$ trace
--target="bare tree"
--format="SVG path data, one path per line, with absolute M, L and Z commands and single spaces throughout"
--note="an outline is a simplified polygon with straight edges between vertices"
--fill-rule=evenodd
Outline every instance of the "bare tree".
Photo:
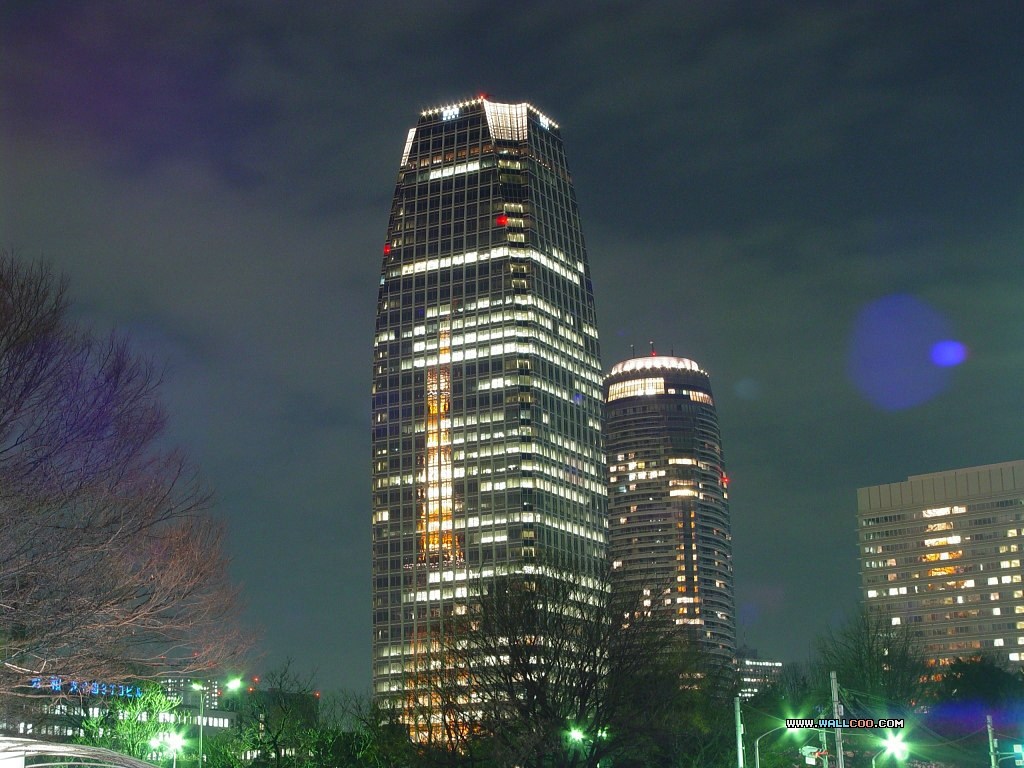
M 417 749 L 410 739 L 408 730 L 403 724 L 397 711 L 370 699 L 353 697 L 345 704 L 350 724 L 349 730 L 356 738 L 355 753 L 359 764 L 374 768 L 396 768 L 413 764 Z
M 313 689 L 312 674 L 302 675 L 293 670 L 291 661 L 287 661 L 283 666 L 263 676 L 260 686 L 250 691 L 243 709 L 241 733 L 246 753 L 253 755 L 250 765 L 284 768 L 310 763 L 308 746 L 311 734 L 316 732 L 320 724 L 319 711 L 319 693 Z
M 829 672 L 835 671 L 850 713 L 883 717 L 887 714 L 906 713 L 920 702 L 925 692 L 928 670 L 920 645 L 911 628 L 905 625 L 894 625 L 889 616 L 863 610 L 856 613 L 837 631 L 830 631 L 817 641 L 815 665 L 818 703 L 824 704 L 829 701 Z
M 150 364 L 132 355 L 126 342 L 117 338 L 98 339 L 69 321 L 65 283 L 43 265 L 26 265 L 0 251 L 0 626 L 0 693 L 18 693 L 31 677 L 58 676 L 69 679 L 150 678 L 170 671 L 187 674 L 224 666 L 246 647 L 235 621 L 237 595 L 227 579 L 221 525 L 210 516 L 207 494 L 182 455 L 161 447 L 165 418 L 158 397 L 159 377 Z
M 488 765 L 592 767 L 609 757 L 621 762 L 628 754 L 641 761 L 665 761 L 680 743 L 678 734 L 699 727 L 700 713 L 695 701 L 711 681 L 700 657 L 667 616 L 644 607 L 642 597 L 605 589 L 584 588 L 570 574 L 542 568 L 537 573 L 495 578 L 447 639 L 437 693 L 445 721 L 462 725 L 449 731 L 462 737 L 451 744 L 464 756 L 480 755 Z

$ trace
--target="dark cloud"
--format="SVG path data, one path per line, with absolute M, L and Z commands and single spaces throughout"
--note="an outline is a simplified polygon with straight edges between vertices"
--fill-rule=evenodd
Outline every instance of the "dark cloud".
M 402 142 L 420 109 L 485 91 L 500 99 L 532 101 L 562 125 L 588 239 L 606 367 L 655 340 L 658 349 L 694 358 L 712 373 L 730 470 L 742 639 L 768 655 L 798 660 L 815 632 L 856 603 L 855 488 L 925 471 L 1020 458 L 1024 317 L 1019 297 L 1022 188 L 1023 15 L 1017 3 L 518 3 L 513 9 L 466 1 L 447 9 L 411 1 L 366 4 L 278 3 L 13 3 L 0 12 L 0 241 L 27 256 L 45 256 L 70 275 L 79 315 L 101 328 L 115 325 L 132 333 L 140 350 L 166 361 L 173 436 L 197 457 L 215 488 L 254 623 L 265 627 L 266 665 L 292 655 L 300 665 L 320 668 L 321 686 L 365 687 L 369 680 L 369 355 L 383 235 Z M 857 317 L 869 304 L 896 292 L 926 303 L 971 352 L 940 393 L 898 413 L 873 407 L 846 374 Z

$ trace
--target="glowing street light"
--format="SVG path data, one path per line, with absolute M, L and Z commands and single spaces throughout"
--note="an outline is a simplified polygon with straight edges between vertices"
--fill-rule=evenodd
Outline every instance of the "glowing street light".
M 177 733 L 167 733 L 165 732 L 153 737 L 150 741 L 151 748 L 155 750 L 168 750 L 172 755 L 172 768 L 176 768 L 176 758 L 184 743 L 183 737 Z
M 881 756 L 886 755 L 892 755 L 896 760 L 901 761 L 906 759 L 909 753 L 909 748 L 903 743 L 901 735 L 890 734 L 885 741 L 885 747 L 873 756 L 871 762 L 872 768 L 876 768 L 876 759 Z
M 210 690 L 209 686 L 194 681 L 191 686 L 193 690 L 201 692 L 199 712 L 199 756 L 198 758 L 199 768 L 201 768 L 205 761 L 203 750 L 203 741 L 204 719 L 206 693 Z M 241 678 L 235 678 L 223 684 L 225 689 L 233 691 L 241 687 L 242 683 Z

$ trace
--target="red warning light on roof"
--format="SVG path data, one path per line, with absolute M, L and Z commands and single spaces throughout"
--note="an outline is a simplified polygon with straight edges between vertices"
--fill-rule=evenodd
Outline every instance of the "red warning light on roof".
M 495 222 L 498 226 L 507 226 L 509 221 L 508 215 L 501 214 L 496 217 Z

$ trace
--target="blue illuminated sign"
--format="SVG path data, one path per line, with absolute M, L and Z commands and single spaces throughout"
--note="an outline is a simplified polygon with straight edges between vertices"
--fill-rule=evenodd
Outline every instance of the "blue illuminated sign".
M 85 696 L 96 696 L 120 698 L 141 698 L 143 692 L 141 686 L 134 684 L 115 683 L 67 679 L 59 676 L 52 676 L 47 678 L 39 677 L 30 678 L 29 683 L 31 688 L 55 693 Z

